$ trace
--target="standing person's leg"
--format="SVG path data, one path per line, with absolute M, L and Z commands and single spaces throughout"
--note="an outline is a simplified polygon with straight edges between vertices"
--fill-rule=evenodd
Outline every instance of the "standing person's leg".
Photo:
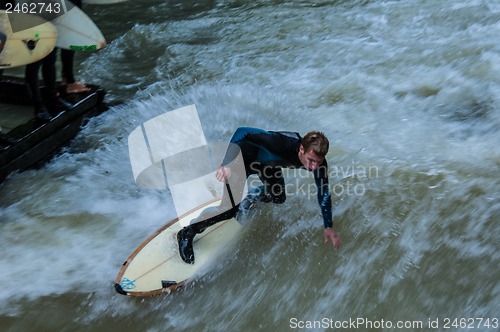
M 43 60 L 39 60 L 39 61 L 26 65 L 25 70 L 25 80 L 28 92 L 34 104 L 35 108 L 35 115 L 41 111 L 46 111 L 41 94 L 39 86 L 39 79 L 38 74 Z
M 74 62 L 74 50 L 61 49 L 62 74 L 62 79 L 66 86 L 66 93 L 70 94 L 71 93 L 80 93 L 90 91 L 90 88 L 85 85 L 84 83 L 76 81 L 74 74 L 73 62 Z
M 65 82 L 66 88 L 66 93 L 80 93 L 90 91 L 90 88 L 85 85 L 84 83 L 76 81 L 74 74 L 74 59 L 75 51 L 71 50 L 63 49 L 61 51 L 62 73 L 62 81 Z M 81 9 L 82 7 L 82 0 L 69 0 L 74 4 Z
M 33 102 L 34 106 L 34 113 L 36 118 L 43 121 L 47 121 L 51 119 L 51 116 L 46 107 L 40 90 L 39 81 L 39 70 L 43 63 L 45 59 L 43 59 L 33 63 L 26 65 L 25 70 L 25 80 L 28 92 Z M 48 55 L 49 58 L 52 54 L 56 51 L 52 51 L 52 53 Z
M 51 115 L 56 115 L 56 107 L 58 99 L 58 95 L 56 79 L 56 65 L 57 47 L 49 55 L 43 59 L 42 68 L 42 74 L 44 82 L 45 88 L 45 97 L 47 101 L 48 110 Z

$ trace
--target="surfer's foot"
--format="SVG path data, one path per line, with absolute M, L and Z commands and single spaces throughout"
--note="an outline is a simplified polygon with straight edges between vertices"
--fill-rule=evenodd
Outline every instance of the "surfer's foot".
M 193 239 L 196 234 L 190 226 L 182 228 L 177 234 L 177 238 L 179 247 L 179 252 L 181 257 L 183 261 L 189 264 L 194 264 L 194 258 L 193 243 L 192 245 Z

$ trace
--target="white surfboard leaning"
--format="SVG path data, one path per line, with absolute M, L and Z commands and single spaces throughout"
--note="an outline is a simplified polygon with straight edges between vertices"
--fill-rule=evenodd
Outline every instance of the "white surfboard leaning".
M 29 64 L 44 58 L 54 49 L 58 36 L 57 30 L 54 25 L 42 18 L 31 14 L 13 13 L 7 14 L 4 10 L 0 10 L 0 69 L 12 68 Z M 16 32 L 13 31 L 12 24 L 19 26 L 26 25 L 32 27 Z
M 209 228 L 204 232 L 196 236 L 193 242 L 193 246 L 195 254 L 195 264 L 187 264 L 180 258 L 176 236 L 178 231 L 196 217 L 205 209 L 219 204 L 220 200 L 213 200 L 180 217 L 173 220 L 160 229 L 136 249 L 123 265 L 116 279 L 115 288 L 119 294 L 134 296 L 150 296 L 173 292 L 189 281 L 203 274 L 213 261 L 220 257 L 234 239 L 236 235 L 242 227 L 234 218 L 217 224 Z
M 79 8 L 68 1 L 63 1 L 66 6 L 66 12 L 51 21 L 56 26 L 59 36 L 56 46 L 64 49 L 68 49 L 78 51 L 92 51 L 100 49 L 106 46 L 106 41 L 102 33 L 95 23 Z

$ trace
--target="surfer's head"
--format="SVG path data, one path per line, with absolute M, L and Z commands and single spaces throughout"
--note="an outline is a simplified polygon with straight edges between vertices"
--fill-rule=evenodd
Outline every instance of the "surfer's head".
M 312 171 L 318 168 L 323 162 L 325 157 L 328 152 L 329 148 L 329 141 L 325 135 L 321 132 L 317 131 L 313 131 L 308 133 L 303 137 L 299 151 L 299 159 L 303 165 L 307 170 Z

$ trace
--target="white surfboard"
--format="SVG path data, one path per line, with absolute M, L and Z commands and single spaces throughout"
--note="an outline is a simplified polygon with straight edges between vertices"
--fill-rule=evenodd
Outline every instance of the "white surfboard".
M 190 105 L 160 115 L 145 122 L 132 131 L 128 139 L 130 158 L 134 178 L 137 184 L 145 188 L 157 190 L 168 189 L 177 218 L 173 219 L 136 249 L 123 265 L 116 280 L 115 289 L 122 294 L 137 296 L 147 296 L 171 292 L 204 272 L 206 267 L 218 257 L 221 249 L 226 248 L 241 226 L 235 219 L 219 222 L 195 237 L 193 242 L 195 261 L 192 265 L 184 262 L 180 257 L 176 235 L 181 228 L 190 224 L 193 219 L 199 216 L 204 209 L 218 206 L 224 189 L 236 193 L 242 190 L 236 166 L 233 167 L 234 173 L 225 184 L 216 180 L 215 174 L 225 155 L 228 144 L 219 142 L 210 143 L 206 141 L 202 126 L 195 105 Z M 243 158 L 240 152 L 234 159 L 235 165 L 241 165 L 241 171 L 245 174 Z M 240 198 L 231 195 L 232 204 L 238 204 Z
M 95 23 L 79 8 L 68 1 L 64 1 L 67 10 L 64 14 L 50 21 L 56 26 L 59 36 L 56 46 L 64 49 L 68 49 L 78 51 L 92 51 L 100 49 L 106 46 L 106 41 L 102 33 Z
M 11 68 L 24 65 L 38 61 L 48 55 L 54 48 L 58 37 L 57 30 L 54 25 L 42 18 L 31 14 L 7 13 L 1 9 L 0 14 L 0 69 Z M 12 26 L 28 26 L 29 28 L 14 32 Z
M 198 207 L 182 216 L 171 221 L 149 238 L 136 249 L 123 265 L 116 279 L 115 290 L 121 294 L 135 296 L 148 296 L 157 295 L 174 291 L 189 281 L 203 274 L 211 263 L 223 254 L 223 249 L 227 249 L 242 226 L 234 218 L 214 225 L 195 237 L 193 243 L 195 258 L 195 264 L 187 264 L 180 258 L 176 236 L 177 232 L 195 218 L 206 208 L 219 205 L 220 200 L 213 200 L 203 205 Z

